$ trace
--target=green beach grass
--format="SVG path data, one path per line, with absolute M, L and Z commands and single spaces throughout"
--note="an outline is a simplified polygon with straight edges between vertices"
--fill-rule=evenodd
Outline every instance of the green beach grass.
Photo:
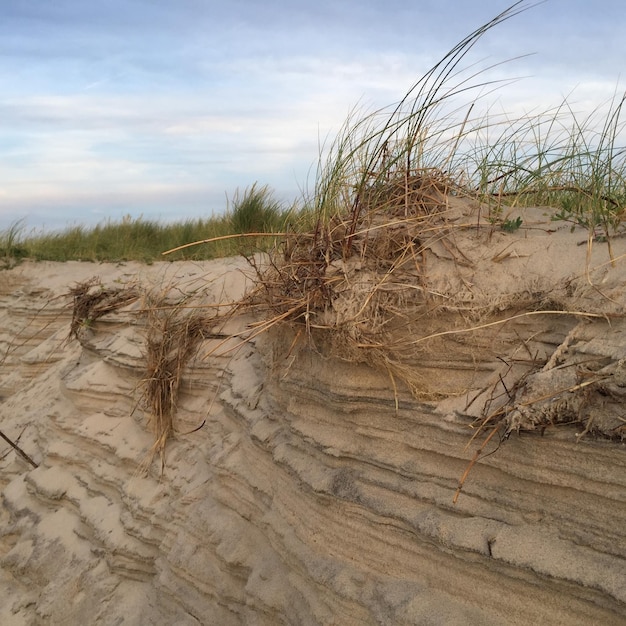
M 229 209 L 224 215 L 167 223 L 128 216 L 119 221 L 108 220 L 91 228 L 79 225 L 69 227 L 59 232 L 36 232 L 26 233 L 23 220 L 16 222 L 0 235 L 0 259 L 5 267 L 10 266 L 22 259 L 29 258 L 33 260 L 107 262 L 136 261 L 150 263 L 160 260 L 205 260 L 236 255 L 250 248 L 250 239 L 227 236 L 253 232 L 268 233 L 278 232 L 282 230 L 291 213 L 275 200 L 271 188 L 254 184 L 242 193 L 236 193 Z M 163 257 L 162 253 L 191 242 L 206 239 L 217 239 L 212 244 L 184 249 Z M 254 240 L 255 249 L 263 249 L 272 244 L 273 237 L 259 237 Z
M 350 115 L 332 143 L 317 171 L 314 204 L 320 223 L 326 223 L 335 216 L 350 213 L 352 230 L 364 213 L 371 209 L 378 190 L 388 189 L 390 181 L 405 188 L 407 202 L 411 195 L 411 185 L 418 177 L 428 187 L 428 180 L 446 186 L 447 194 L 470 197 L 489 207 L 489 222 L 511 231 L 522 223 L 507 219 L 511 209 L 527 206 L 544 206 L 552 209 L 552 218 L 588 228 L 594 237 L 606 239 L 623 231 L 626 214 L 626 148 L 619 143 L 626 139 L 626 127 L 622 116 L 626 95 L 616 91 L 611 99 L 586 112 L 577 111 L 573 94 L 558 104 L 540 111 L 516 116 L 504 111 L 495 114 L 493 105 L 485 104 L 485 96 L 506 86 L 507 80 L 490 79 L 489 72 L 501 63 L 482 68 L 467 62 L 466 56 L 486 32 L 529 8 L 517 2 L 461 41 L 411 87 L 399 103 L 370 113 Z

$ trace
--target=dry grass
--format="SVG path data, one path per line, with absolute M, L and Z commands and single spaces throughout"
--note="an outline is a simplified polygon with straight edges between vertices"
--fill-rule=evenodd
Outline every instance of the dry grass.
M 457 248 L 452 232 L 457 228 L 474 228 L 474 223 L 461 221 L 459 207 L 467 209 L 472 202 L 457 195 L 457 187 L 442 173 L 434 169 L 400 174 L 363 189 L 357 205 L 335 213 L 328 221 L 320 219 L 312 232 L 290 238 L 270 256 L 269 268 L 262 270 L 257 268 L 258 288 L 249 295 L 248 305 L 262 312 L 267 318 L 266 329 L 277 323 L 303 324 L 309 341 L 341 358 L 384 367 L 392 377 L 404 380 L 416 395 L 420 395 L 419 378 L 407 364 L 405 356 L 416 359 L 416 348 L 407 344 L 414 337 L 419 335 L 415 325 L 444 306 L 452 305 L 429 287 L 426 251 L 438 244 L 459 263 L 464 263 L 463 252 Z
M 168 440 L 174 433 L 174 417 L 176 413 L 178 399 L 185 368 L 196 353 L 201 342 L 212 336 L 212 331 L 219 317 L 214 315 L 207 314 L 205 310 L 188 310 L 181 306 L 164 303 L 162 295 L 156 296 L 149 294 L 145 310 L 146 318 L 146 372 L 142 381 L 144 409 L 148 416 L 149 424 L 155 436 L 155 442 L 151 452 L 160 454 L 163 469 L 165 447 Z
M 187 308 L 185 296 L 174 302 L 169 296 L 171 289 L 158 290 L 147 293 L 132 284 L 117 288 L 105 288 L 99 278 L 95 277 L 73 287 L 68 294 L 72 299 L 72 320 L 70 326 L 69 338 L 79 339 L 83 329 L 91 328 L 96 320 L 143 298 L 144 306 L 134 313 L 144 322 L 146 331 L 145 344 L 146 370 L 140 384 L 142 388 L 142 404 L 155 439 L 150 458 L 155 454 L 160 454 L 162 462 L 166 443 L 175 431 L 173 422 L 183 375 L 186 366 L 196 353 L 198 347 L 203 340 L 215 336 L 212 331 L 217 321 L 224 319 L 224 314 L 211 313 L 212 308 Z
M 70 291 L 68 295 L 72 298 L 73 303 L 72 310 L 72 319 L 70 325 L 69 337 L 78 339 L 81 329 L 91 327 L 97 319 L 113 311 L 123 307 L 138 299 L 140 291 L 133 285 L 116 288 L 105 288 L 98 277 L 93 277 L 92 279 L 76 284 Z

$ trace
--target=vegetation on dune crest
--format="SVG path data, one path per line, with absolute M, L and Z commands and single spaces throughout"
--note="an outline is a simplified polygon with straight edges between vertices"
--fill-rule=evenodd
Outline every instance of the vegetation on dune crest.
M 170 256 L 167 260 L 203 260 L 235 255 L 242 251 L 242 239 L 230 235 L 257 233 L 279 233 L 292 212 L 284 210 L 281 203 L 274 198 L 273 191 L 267 186 L 260 186 L 256 183 L 241 193 L 237 191 L 232 201 L 232 208 L 223 215 L 171 223 L 167 223 L 128 216 L 119 221 L 108 220 L 91 228 L 79 225 L 72 226 L 60 232 L 48 233 L 44 232 L 25 234 L 23 220 L 17 221 L 0 235 L 0 254 L 5 268 L 24 258 L 39 260 L 64 261 L 73 260 L 99 262 L 139 261 L 148 263 L 163 259 L 162 252 L 176 248 L 182 248 Z M 214 245 L 188 249 L 184 245 L 199 239 L 211 239 Z M 272 238 L 257 237 L 252 244 L 260 250 L 272 245 Z
M 623 230 L 626 195 L 626 152 L 616 144 L 625 127 L 620 118 L 625 97 L 616 98 L 581 121 L 567 101 L 553 110 L 512 121 L 510 117 L 476 113 L 484 92 L 501 86 L 486 75 L 493 66 L 479 70 L 465 58 L 488 31 L 530 7 L 517 2 L 464 39 L 411 87 L 399 104 L 360 116 L 350 115 L 319 164 L 312 200 L 315 218 L 313 228 L 296 227 L 296 233 L 285 241 L 257 295 L 279 320 L 304 321 L 308 327 L 341 329 L 346 318 L 353 324 L 348 334 L 360 348 L 381 345 L 380 330 L 389 327 L 388 317 L 375 311 L 393 311 L 403 284 L 407 294 L 415 294 L 415 283 L 425 292 L 422 256 L 432 243 L 446 240 L 451 229 L 497 227 L 512 233 L 523 226 L 522 207 L 544 205 L 553 218 L 588 228 L 592 237 L 608 241 Z M 362 294 L 353 318 L 348 313 L 331 320 L 329 316 L 346 288 L 341 279 L 351 264 L 380 274 Z M 471 216 L 466 210 L 472 202 L 475 208 Z M 389 365 L 389 353 L 380 356 Z M 414 275 L 405 275 L 410 264 Z M 387 285 L 394 284 L 392 296 Z
M 10 268 L 19 260 L 25 257 L 29 256 L 27 247 L 23 245 L 21 234 L 23 229 L 23 220 L 19 220 L 14 223 L 5 231 L 0 234 L 0 268 Z
M 272 190 L 267 186 L 260 187 L 255 183 L 242 194 L 238 190 L 232 202 L 232 211 L 230 215 L 231 226 L 234 233 L 269 233 L 282 231 L 285 218 L 285 213 L 280 202 L 274 199 Z
M 108 220 L 91 228 L 79 225 L 70 227 L 60 232 L 35 232 L 25 235 L 22 221 L 18 222 L 9 228 L 7 232 L 0 235 L 0 255 L 6 259 L 18 260 L 29 257 L 34 260 L 107 262 L 136 261 L 149 263 L 163 259 L 162 252 L 201 238 L 216 238 L 230 236 L 236 229 L 229 214 L 205 219 L 186 220 L 182 222 L 166 223 L 128 216 L 117 222 Z M 236 255 L 240 250 L 235 240 L 223 239 L 211 246 L 182 251 L 171 255 L 168 260 L 203 260 Z

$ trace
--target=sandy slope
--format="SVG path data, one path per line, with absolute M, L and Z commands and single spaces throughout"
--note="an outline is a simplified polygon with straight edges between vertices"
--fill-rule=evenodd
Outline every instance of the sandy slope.
M 287 329 L 276 329 L 229 353 L 204 357 L 222 339 L 208 338 L 185 375 L 176 421 L 178 436 L 168 444 L 163 475 L 156 459 L 147 474 L 140 471 L 153 441 L 140 407 L 138 385 L 145 371 L 145 321 L 139 301 L 105 316 L 80 331 L 80 340 L 66 341 L 71 315 L 70 302 L 61 296 L 74 284 L 98 274 L 105 285 L 140 284 L 192 294 L 194 304 L 234 300 L 244 292 L 246 264 L 239 259 L 199 264 L 114 265 L 27 263 L 0 274 L 3 361 L 0 371 L 0 428 L 39 465 L 35 469 L 3 443 L 0 449 L 0 623 L 5 624 L 619 624 L 626 621 L 626 449 L 619 439 L 579 438 L 580 425 L 547 427 L 544 432 L 515 434 L 474 467 L 456 504 L 451 503 L 459 480 L 477 444 L 466 450 L 471 431 L 470 392 L 434 402 L 418 401 L 400 387 L 396 404 L 387 373 L 322 355 Z M 528 291 L 528 285 L 551 279 L 555 286 L 574 285 L 568 295 L 580 310 L 589 304 L 613 317 L 589 319 L 541 316 L 520 319 L 473 343 L 474 362 L 457 336 L 446 344 L 446 353 L 423 355 L 420 361 L 429 385 L 444 380 L 477 392 L 519 346 L 511 337 L 529 337 L 547 365 L 528 382 L 529 394 L 561 384 L 583 356 L 604 368 L 603 383 L 579 410 L 593 410 L 607 433 L 624 419 L 626 325 L 617 314 L 624 308 L 625 263 L 606 264 L 606 251 L 593 250 L 595 274 L 584 272 L 586 248 L 573 246 L 568 234 L 542 232 L 540 241 L 528 231 L 511 236 L 495 233 L 488 271 L 479 269 L 486 248 L 477 248 L 470 282 L 485 294 Z M 219 331 L 224 336 L 245 328 L 251 319 L 240 315 Z M 505 245 L 511 254 L 492 262 Z M 442 271 L 442 280 L 453 281 L 452 273 Z M 617 241 L 615 255 L 625 252 Z

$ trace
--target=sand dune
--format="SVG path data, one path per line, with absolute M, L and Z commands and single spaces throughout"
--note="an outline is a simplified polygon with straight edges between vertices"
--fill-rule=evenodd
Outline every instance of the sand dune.
M 348 362 L 295 339 L 296 329 L 278 326 L 231 351 L 223 338 L 245 331 L 255 319 L 243 311 L 205 338 L 184 373 L 175 416 L 176 435 L 166 445 L 163 471 L 157 454 L 144 472 L 154 440 L 142 407 L 140 382 L 146 373 L 146 319 L 142 297 L 79 328 L 78 339 L 67 339 L 73 312 L 69 288 L 96 275 L 107 288 L 131 284 L 175 298 L 184 293 L 188 307 L 238 300 L 249 283 L 250 267 L 240 258 L 205 263 L 137 264 L 26 263 L 0 274 L 0 311 L 4 359 L 0 368 L 0 429 L 38 465 L 34 467 L 2 441 L 0 452 L 0 624 L 520 624 L 622 624 L 626 622 L 626 452 L 622 439 L 626 388 L 623 260 L 612 264 L 600 244 L 592 251 L 590 275 L 584 237 L 565 229 L 557 232 L 494 234 L 489 249 L 476 247 L 472 268 L 432 275 L 455 291 L 467 280 L 488 300 L 496 294 L 519 294 L 547 280 L 562 288 L 574 311 L 595 311 L 599 317 L 535 315 L 481 330 L 470 343 L 456 334 L 415 362 L 436 394 L 419 400 L 399 383 L 395 395 L 388 374 L 362 363 Z M 487 400 L 487 381 L 514 374 L 505 364 L 519 355 L 521 336 L 543 365 L 526 378 L 510 416 L 511 435 L 498 447 L 490 445 L 470 473 L 455 504 L 457 485 L 481 440 L 467 447 L 473 421 Z M 545 390 L 581 388 L 541 402 L 523 402 L 549 395 Z M 624 241 L 614 241 L 614 257 L 624 254 Z M 584 417 L 565 425 L 566 410 Z

